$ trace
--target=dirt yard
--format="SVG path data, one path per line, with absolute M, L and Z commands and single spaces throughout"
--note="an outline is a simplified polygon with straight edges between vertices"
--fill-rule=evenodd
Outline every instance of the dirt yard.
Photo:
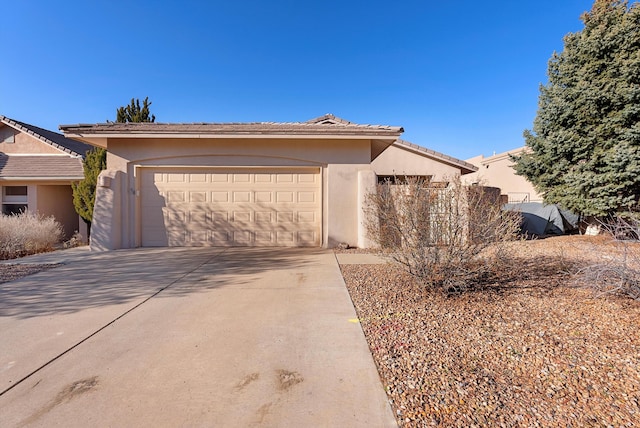
M 509 427 L 606 426 L 625 427 L 640 426 L 640 301 L 613 296 L 597 297 L 592 290 L 576 286 L 576 279 L 566 272 L 590 260 L 612 260 L 620 256 L 616 247 L 599 238 L 575 236 L 514 243 L 513 252 L 519 263 L 505 271 L 503 282 L 455 297 L 427 290 L 407 274 L 391 265 L 342 265 L 343 274 L 393 409 L 401 426 L 500 426 Z
M 50 269 L 60 266 L 53 264 L 0 264 L 0 283 L 11 281 L 33 274 L 37 273 L 41 271 Z

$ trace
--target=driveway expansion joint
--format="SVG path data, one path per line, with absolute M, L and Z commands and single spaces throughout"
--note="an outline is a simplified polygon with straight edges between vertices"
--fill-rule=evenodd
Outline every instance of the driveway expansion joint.
M 161 288 L 148 297 L 143 300 L 92 333 L 82 339 L 70 347 L 47 361 L 5 389 L 0 392 L 0 398 L 14 388 L 30 378 L 39 372 L 43 369 L 97 335 L 107 328 L 111 326 L 124 317 L 140 307 L 161 293 L 210 262 L 225 253 L 228 250 L 226 249 L 215 254 L 194 268 L 175 279 L 165 286 Z

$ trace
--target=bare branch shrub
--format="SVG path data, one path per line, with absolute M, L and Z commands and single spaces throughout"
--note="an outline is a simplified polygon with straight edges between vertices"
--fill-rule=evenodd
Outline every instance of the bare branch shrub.
M 9 259 L 42 252 L 50 251 L 56 243 L 61 241 L 63 234 L 62 226 L 52 217 L 47 217 L 26 211 L 17 215 L 0 215 L 0 259 Z
M 507 254 L 500 244 L 515 239 L 521 223 L 520 212 L 502 212 L 499 189 L 476 186 L 465 186 L 457 176 L 446 183 L 436 183 L 409 177 L 398 186 L 390 181 L 377 186 L 377 193 L 369 195 L 365 205 L 366 215 L 365 226 L 369 238 L 377 244 L 386 255 L 399 264 L 426 285 L 452 293 L 464 291 L 474 287 L 485 278 L 501 269 Z
M 626 217 L 617 216 L 605 221 L 600 222 L 601 229 L 613 239 L 611 243 L 614 247 L 613 256 L 600 256 L 600 262 L 590 262 L 575 272 L 576 280 L 594 290 L 600 295 L 614 294 L 629 297 L 636 300 L 640 300 L 640 219 L 634 216 Z
M 75 231 L 71 238 L 63 243 L 63 247 L 66 248 L 73 248 L 81 246 L 86 245 L 84 238 L 78 231 Z

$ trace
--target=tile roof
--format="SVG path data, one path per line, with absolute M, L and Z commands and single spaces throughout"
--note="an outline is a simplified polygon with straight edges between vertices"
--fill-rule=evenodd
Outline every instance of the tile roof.
M 315 118 L 305 122 L 305 123 L 316 124 L 324 124 L 322 125 L 331 124 L 341 124 L 348 125 L 353 123 L 344 119 L 337 117 L 332 114 L 325 114 L 325 115 Z
M 478 170 L 478 167 L 470 163 L 450 156 L 412 143 L 398 138 L 394 144 L 403 147 L 409 148 L 440 161 L 457 167 L 461 169 L 461 173 L 464 174 L 475 172 Z
M 78 157 L 73 157 L 61 155 L 10 155 L 0 154 L 0 179 L 5 179 L 9 178 L 14 179 L 31 179 L 35 178 L 54 179 L 63 179 L 80 180 L 84 178 L 83 173 L 82 159 Z
M 71 155 L 84 157 L 87 151 L 93 147 L 90 145 L 67 138 L 61 134 L 41 128 L 0 115 L 0 122 L 13 128 L 28 134 L 62 151 Z
M 307 122 L 288 122 L 284 123 L 268 122 L 238 123 L 159 123 L 155 122 L 135 123 L 107 123 L 91 124 L 61 125 L 60 129 L 66 134 L 119 134 L 124 133 L 132 135 L 139 134 L 192 134 L 233 135 L 323 135 L 364 135 L 387 137 L 396 137 L 405 130 L 401 127 L 378 125 L 367 125 L 357 124 L 337 118 L 332 115 L 325 115 Z

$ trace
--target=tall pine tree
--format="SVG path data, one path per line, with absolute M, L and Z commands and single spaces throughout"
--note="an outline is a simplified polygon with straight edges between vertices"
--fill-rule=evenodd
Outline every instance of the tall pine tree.
M 548 83 L 540 87 L 539 108 L 531 131 L 525 131 L 524 136 L 530 152 L 516 159 L 515 171 L 530 180 L 548 203 L 556 203 L 577 213 L 598 216 L 638 211 L 640 194 L 640 4 L 636 2 L 630 6 L 626 0 L 596 0 L 591 10 L 583 15 L 584 30 L 564 36 L 564 50 L 553 54 L 548 65 Z
M 141 108 L 139 99 L 132 99 L 129 105 L 117 109 L 117 115 L 116 122 L 120 123 L 137 122 L 155 122 L 155 115 L 150 114 L 150 111 L 149 107 L 152 103 L 148 101 L 148 97 L 146 97 Z
M 95 193 L 98 175 L 106 168 L 106 150 L 102 148 L 96 147 L 87 153 L 83 163 L 84 173 L 84 179 L 77 183 L 72 183 L 73 197 L 75 210 L 90 228 L 93 216 L 93 211 L 95 203 Z M 116 114 L 116 123 L 141 122 L 155 122 L 155 116 L 150 113 L 149 107 L 151 104 L 146 97 L 141 108 L 139 99 L 132 99 L 130 105 L 124 106 L 117 109 Z

